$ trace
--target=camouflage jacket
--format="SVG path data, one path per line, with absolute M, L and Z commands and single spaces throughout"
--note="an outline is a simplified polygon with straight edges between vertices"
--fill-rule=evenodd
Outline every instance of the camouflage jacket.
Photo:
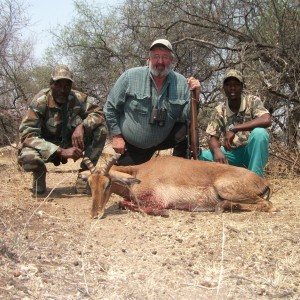
M 257 97 L 253 95 L 242 95 L 242 100 L 240 108 L 238 113 L 232 112 L 229 107 L 227 101 L 218 105 L 215 109 L 210 122 L 207 127 L 206 131 L 209 135 L 219 137 L 217 138 L 224 137 L 227 131 L 230 124 L 236 125 L 245 123 L 251 120 L 259 117 L 269 112 L 264 106 L 261 100 Z M 233 142 L 234 149 L 247 144 L 250 131 L 240 131 L 236 133 Z
M 47 160 L 60 147 L 64 148 L 71 147 L 71 137 L 74 130 L 78 125 L 82 123 L 87 134 L 105 122 L 104 114 L 98 100 L 83 93 L 73 90 L 69 94 L 68 102 L 64 105 L 58 105 L 54 100 L 52 96 L 51 89 L 47 88 L 42 90 L 34 97 L 24 118 L 21 123 L 19 130 L 20 138 L 22 143 L 22 147 L 30 147 L 35 149 L 39 152 L 43 159 Z

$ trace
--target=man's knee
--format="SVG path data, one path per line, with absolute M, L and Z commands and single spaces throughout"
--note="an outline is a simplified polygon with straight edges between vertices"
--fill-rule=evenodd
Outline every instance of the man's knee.
M 200 151 L 198 156 L 199 160 L 206 161 L 212 161 L 214 160 L 211 150 L 204 150 Z
M 184 140 L 179 143 L 175 144 L 175 145 L 173 149 L 173 154 L 171 155 L 179 157 L 187 158 L 187 154 L 188 146 L 187 140 Z
M 265 141 L 269 141 L 269 135 L 268 131 L 264 128 L 257 128 L 253 129 L 250 135 L 249 139 L 252 139 L 250 138 L 257 140 Z
M 107 130 L 106 126 L 101 124 L 102 125 L 100 125 L 92 130 L 85 133 L 85 139 L 84 137 L 85 143 L 85 151 L 89 148 L 98 148 L 102 149 L 104 147 L 107 135 Z
M 186 124 L 184 123 L 175 123 L 174 127 L 171 133 L 172 134 L 173 132 L 174 136 L 174 139 L 176 144 L 178 144 L 183 142 L 187 142 L 187 131 Z
M 107 135 L 107 129 L 105 125 L 102 125 L 98 126 L 98 127 L 94 129 L 92 134 L 93 136 L 93 140 L 99 141 L 101 143 L 105 143 Z
M 21 149 L 18 155 L 18 162 L 21 167 L 26 171 L 28 172 L 33 171 L 40 168 L 40 167 L 45 165 L 45 163 L 37 151 L 34 149 L 28 148 L 26 147 Z

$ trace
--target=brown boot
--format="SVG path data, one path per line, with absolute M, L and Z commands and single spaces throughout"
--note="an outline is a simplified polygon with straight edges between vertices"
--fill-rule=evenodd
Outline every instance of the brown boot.
M 32 192 L 35 194 L 41 194 L 45 193 L 46 189 L 46 174 L 47 170 L 45 166 L 43 166 L 38 169 L 34 171 L 33 172 L 33 179 Z

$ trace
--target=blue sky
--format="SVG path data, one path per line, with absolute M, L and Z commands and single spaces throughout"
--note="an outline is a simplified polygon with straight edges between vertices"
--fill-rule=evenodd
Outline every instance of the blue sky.
M 74 0 L 26 0 L 23 2 L 27 3 L 26 8 L 26 12 L 29 18 L 31 23 L 30 27 L 25 30 L 25 34 L 34 38 L 35 44 L 34 48 L 35 50 L 35 55 L 38 59 L 42 57 L 46 48 L 52 44 L 51 37 L 49 33 L 50 29 L 54 29 L 61 25 L 65 25 L 70 22 L 75 15 L 75 10 L 73 4 Z M 104 8 L 108 6 L 108 0 L 87 0 L 87 2 L 100 7 Z M 109 5 L 111 6 L 119 4 L 123 2 L 122 0 L 110 0 Z

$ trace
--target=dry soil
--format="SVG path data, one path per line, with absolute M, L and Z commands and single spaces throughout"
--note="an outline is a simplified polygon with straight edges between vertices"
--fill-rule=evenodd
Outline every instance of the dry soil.
M 79 165 L 72 162 L 59 167 L 48 166 L 47 182 L 48 190 L 47 194 L 38 198 L 31 194 L 31 174 L 18 169 L 14 151 L 4 148 L 0 154 L 0 186 L 1 190 L 0 215 L 0 299 L 7 299 L 165 299 L 300 299 L 299 225 L 300 195 L 300 178 L 269 178 L 274 187 L 274 193 L 271 200 L 280 211 L 276 213 L 246 212 L 240 213 L 196 213 L 181 211 L 171 211 L 169 218 L 157 217 L 121 210 L 118 207 L 119 196 L 113 196 L 108 204 L 104 218 L 100 220 L 92 220 L 90 216 L 91 200 L 90 196 L 76 194 L 74 186 Z

